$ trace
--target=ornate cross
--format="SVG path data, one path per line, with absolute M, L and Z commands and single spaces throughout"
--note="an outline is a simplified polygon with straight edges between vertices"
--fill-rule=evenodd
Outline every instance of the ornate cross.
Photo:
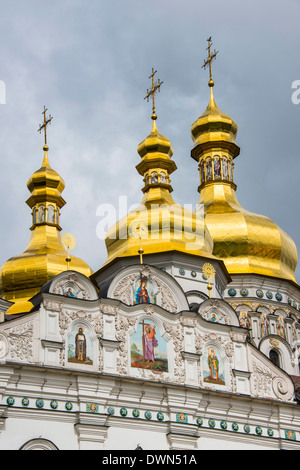
M 53 118 L 50 114 L 48 118 L 47 118 L 46 114 L 47 110 L 44 105 L 44 110 L 42 114 L 44 115 L 44 123 L 39 127 L 38 132 L 42 133 L 42 130 L 44 130 L 45 144 L 46 147 L 47 145 L 47 126 L 49 123 L 50 125 Z
M 147 88 L 147 94 L 144 99 L 147 99 L 148 103 L 151 96 L 152 98 L 152 108 L 153 106 L 152 118 L 153 120 L 157 119 L 157 117 L 155 111 L 155 95 L 157 91 L 160 91 L 160 87 L 163 83 L 158 79 L 158 81 L 155 85 L 154 75 L 158 72 L 152 68 L 152 73 L 149 77 L 151 80 L 152 78 L 152 87 L 149 91 Z
M 208 53 L 208 57 L 206 61 L 204 59 L 204 63 L 202 67 L 202 68 L 206 69 L 207 65 L 209 66 L 209 70 L 210 78 L 208 85 L 211 87 L 215 86 L 214 85 L 214 81 L 212 79 L 212 60 L 215 59 L 218 52 L 215 49 L 213 54 L 211 54 L 211 49 L 212 41 L 210 36 L 208 40 L 207 38 L 208 44 L 208 49 L 207 47 Z

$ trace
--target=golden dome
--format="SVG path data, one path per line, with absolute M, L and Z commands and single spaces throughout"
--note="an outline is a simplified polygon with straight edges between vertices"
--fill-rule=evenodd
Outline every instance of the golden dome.
M 137 171 L 143 176 L 144 186 L 142 190 L 144 194 L 141 204 L 133 211 L 110 228 L 106 235 L 106 244 L 108 255 L 106 264 L 118 257 L 138 255 L 140 249 L 146 254 L 170 251 L 174 250 L 211 258 L 216 258 L 211 254 L 212 246 L 211 239 L 207 230 L 204 226 L 204 221 L 191 210 L 186 209 L 175 203 L 171 195 L 172 189 L 170 182 L 170 174 L 176 170 L 176 165 L 172 159 L 173 151 L 170 141 L 157 131 L 156 116 L 153 112 L 152 117 L 153 121 L 152 132 L 138 145 L 138 152 L 142 160 L 136 167 Z
M 195 143 L 191 153 L 193 158 L 199 162 L 200 178 L 200 207 L 204 209 L 205 221 L 213 241 L 213 254 L 223 260 L 230 274 L 254 273 L 295 281 L 295 271 L 298 259 L 296 246 L 292 239 L 269 218 L 249 212 L 242 207 L 238 201 L 235 192 L 236 188 L 233 177 L 233 160 L 239 153 L 239 148 L 235 142 L 237 131 L 237 126 L 234 121 L 220 110 L 215 103 L 212 87 L 210 101 L 205 113 L 192 125 L 192 137 Z
M 10 259 L 2 266 L 0 276 L 0 297 L 15 303 L 5 313 L 10 314 L 25 313 L 31 310 L 32 305 L 28 300 L 38 293 L 44 284 L 63 271 L 67 270 L 67 259 L 68 254 L 61 244 L 61 228 L 59 224 L 60 210 L 65 204 L 61 194 L 65 186 L 63 179 L 51 167 L 48 160 L 48 147 L 44 145 L 44 160 L 41 168 L 32 175 L 27 184 L 31 195 L 26 202 L 32 210 L 32 218 L 31 235 L 28 246 L 23 253 Z M 86 263 L 79 258 L 71 256 L 70 269 L 81 272 L 87 276 L 91 276 L 92 272 Z
M 239 148 L 235 143 L 235 138 L 237 133 L 238 127 L 234 120 L 220 110 L 215 101 L 213 91 L 212 85 L 210 88 L 210 101 L 205 111 L 195 122 L 192 126 L 191 129 L 192 136 L 195 146 L 207 143 L 220 141 L 224 143 L 226 142 L 232 145 L 236 150 L 236 155 L 239 155 Z

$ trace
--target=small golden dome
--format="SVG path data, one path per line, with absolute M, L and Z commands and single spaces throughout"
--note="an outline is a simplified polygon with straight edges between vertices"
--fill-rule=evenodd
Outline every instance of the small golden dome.
M 230 147 L 234 158 L 238 155 L 240 150 L 235 141 L 238 129 L 238 127 L 234 120 L 220 110 L 215 101 L 213 91 L 213 87 L 210 87 L 210 98 L 209 103 L 205 111 L 194 123 L 191 128 L 191 133 L 194 144 L 194 148 L 192 151 L 193 158 L 195 158 L 193 154 L 198 146 L 213 143 L 222 142 L 223 145 L 227 143 Z
M 31 235 L 28 246 L 22 254 L 13 257 L 4 263 L 0 272 L 0 296 L 4 299 L 15 303 L 8 309 L 7 314 L 27 313 L 33 307 L 29 300 L 38 293 L 43 285 L 58 274 L 67 270 L 67 258 L 68 254 L 61 244 L 61 228 L 59 224 L 60 210 L 66 203 L 60 194 L 65 188 L 65 183 L 58 173 L 51 168 L 47 156 L 48 147 L 44 146 L 44 157 L 42 167 L 32 175 L 27 184 L 31 195 L 26 202 L 32 210 L 32 218 Z M 70 269 L 81 272 L 87 276 L 91 275 L 92 271 L 86 263 L 79 258 L 71 256 Z

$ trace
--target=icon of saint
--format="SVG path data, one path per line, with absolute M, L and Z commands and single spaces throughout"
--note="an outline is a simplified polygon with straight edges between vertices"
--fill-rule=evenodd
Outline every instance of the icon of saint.
M 208 363 L 208 364 L 210 371 L 210 379 L 213 380 L 218 380 L 219 378 L 219 361 L 218 359 L 214 348 L 209 348 Z
M 152 362 L 156 361 L 155 360 L 154 355 L 154 348 L 158 346 L 158 342 L 155 335 L 156 335 L 155 326 L 155 325 L 152 326 L 148 324 L 147 323 L 144 327 L 144 358 L 147 363 L 151 361 Z
M 84 362 L 86 359 L 86 336 L 84 335 L 83 328 L 80 326 L 78 330 L 77 334 L 75 338 L 75 354 L 76 360 L 80 362 Z
M 135 295 L 137 304 L 150 303 L 150 297 L 148 293 L 147 286 L 147 282 L 145 281 L 140 281 L 140 284 L 138 289 Z

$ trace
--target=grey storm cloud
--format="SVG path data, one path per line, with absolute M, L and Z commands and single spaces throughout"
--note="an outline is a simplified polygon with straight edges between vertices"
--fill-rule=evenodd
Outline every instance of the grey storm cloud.
M 197 204 L 199 179 L 197 166 L 190 156 L 192 145 L 190 126 L 205 109 L 209 101 L 208 72 L 201 68 L 206 54 L 207 38 L 212 35 L 213 47 L 220 51 L 213 67 L 216 101 L 221 110 L 230 115 L 239 125 L 237 141 L 242 151 L 235 164 L 235 179 L 238 199 L 245 209 L 268 216 L 289 234 L 300 248 L 299 201 L 299 146 L 300 106 L 292 103 L 292 82 L 300 79 L 299 60 L 299 1 L 215 0 L 208 2 L 197 0 L 155 0 L 148 2 L 137 0 L 52 0 L 44 3 L 39 0 L 2 1 L 0 5 L 0 80 L 6 85 L 6 103 L 0 105 L 0 193 L 1 199 L 0 264 L 25 250 L 30 234 L 30 209 L 24 204 L 29 194 L 26 185 L 28 178 L 41 166 L 43 139 L 37 132 L 44 104 L 54 118 L 48 134 L 50 164 L 65 179 L 66 187 L 63 196 L 68 203 L 62 210 L 61 224 L 64 232 L 71 232 L 77 240 L 76 255 L 86 260 L 94 270 L 98 269 L 106 260 L 105 242 L 96 237 L 97 208 L 100 204 L 111 203 L 117 207 L 120 196 L 128 195 L 129 204 L 139 203 L 142 198 L 142 181 L 135 168 L 140 159 L 136 147 L 151 131 L 151 104 L 144 100 L 152 67 L 158 71 L 157 75 L 164 83 L 157 98 L 158 130 L 172 142 L 177 170 L 172 176 L 173 197 L 180 204 Z

